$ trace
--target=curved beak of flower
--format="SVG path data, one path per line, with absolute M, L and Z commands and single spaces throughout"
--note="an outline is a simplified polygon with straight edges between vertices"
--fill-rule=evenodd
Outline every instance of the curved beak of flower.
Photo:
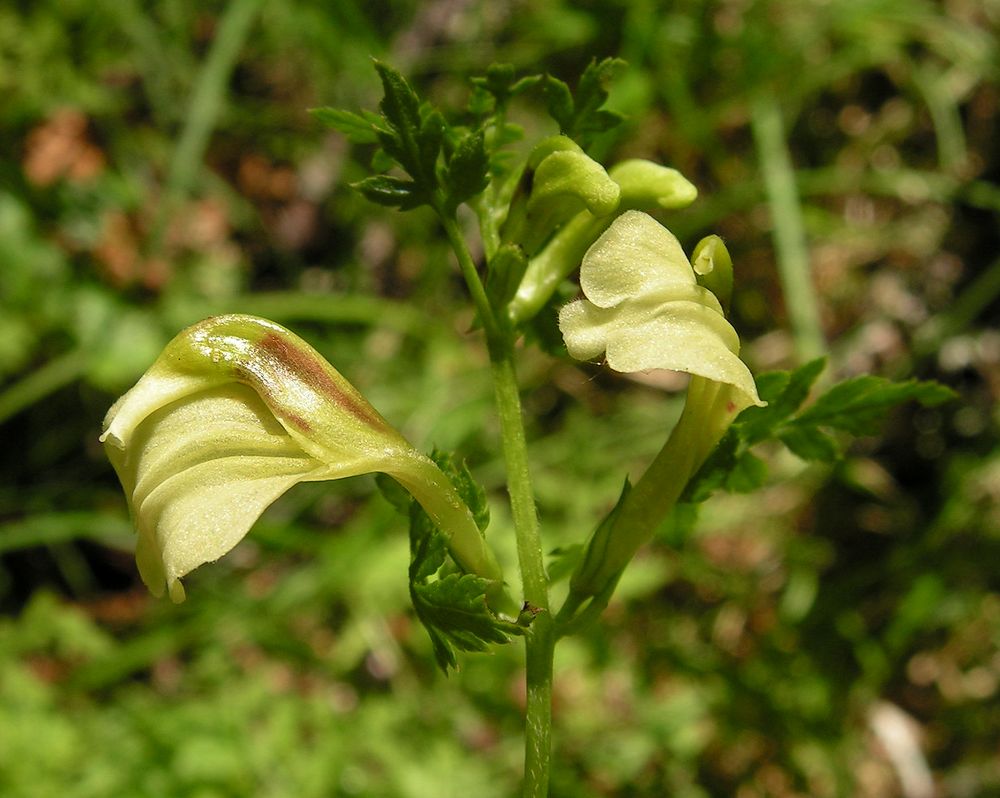
M 500 579 L 499 570 L 467 508 L 437 466 L 414 450 L 343 377 L 308 344 L 277 324 L 250 316 L 234 315 L 210 318 L 183 331 L 173 339 L 138 383 L 109 409 L 101 439 L 125 491 L 138 537 L 136 556 L 142 579 L 156 596 L 167 588 L 173 601 L 184 600 L 180 577 L 230 551 L 271 503 L 297 482 L 334 479 L 375 471 L 388 473 L 406 486 L 451 539 L 453 552 L 462 567 L 491 579 Z
M 731 386 L 740 409 L 760 402 L 752 374 L 739 357 L 739 336 L 727 320 L 717 296 L 699 284 L 694 270 L 673 234 L 645 213 L 630 211 L 620 215 L 586 253 L 581 268 L 581 285 L 585 298 L 566 305 L 560 313 L 560 327 L 570 355 L 579 360 L 592 360 L 604 355 L 610 368 L 624 373 L 660 368 L 677 370 Z

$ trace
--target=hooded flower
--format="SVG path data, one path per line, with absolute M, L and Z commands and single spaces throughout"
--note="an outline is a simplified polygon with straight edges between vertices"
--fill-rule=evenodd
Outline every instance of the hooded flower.
M 165 586 L 175 602 L 185 598 L 180 578 L 203 563 L 214 561 L 232 549 L 273 501 L 297 482 L 334 479 L 375 471 L 387 472 L 409 490 L 449 538 L 453 555 L 464 569 L 498 582 L 501 574 L 470 513 L 445 475 L 392 428 L 350 383 L 305 342 L 277 324 L 251 316 L 233 315 L 210 318 L 179 333 L 133 388 L 108 411 L 101 439 L 123 486 L 138 535 L 136 559 L 143 580 L 154 594 L 161 595 Z
M 697 283 L 695 272 L 673 234 L 645 213 L 629 211 L 619 216 L 585 254 L 581 268 L 581 285 L 585 298 L 564 306 L 558 322 L 570 355 L 579 360 L 592 360 L 604 355 L 610 367 L 619 372 L 633 372 L 659 368 L 681 371 L 731 386 L 738 409 L 760 403 L 752 374 L 738 357 L 740 345 L 737 334 L 726 319 L 719 301 L 712 292 Z

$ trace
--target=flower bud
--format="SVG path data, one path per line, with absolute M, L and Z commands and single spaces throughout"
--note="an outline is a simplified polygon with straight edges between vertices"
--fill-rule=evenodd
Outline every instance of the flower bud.
M 609 176 L 619 185 L 621 192 L 619 210 L 636 210 L 675 209 L 689 206 L 697 197 L 697 188 L 677 170 L 644 159 L 631 159 L 615 165 L 609 172 Z
M 136 385 L 115 403 L 106 416 L 101 440 L 125 490 L 138 538 L 136 556 L 141 577 L 154 594 L 161 595 L 165 585 L 176 602 L 185 596 L 179 579 L 203 563 L 214 561 L 232 549 L 271 503 L 297 482 L 334 479 L 376 471 L 386 472 L 406 487 L 448 536 L 454 557 L 464 569 L 498 581 L 501 575 L 471 515 L 444 474 L 386 422 L 362 395 L 308 344 L 278 324 L 250 316 L 229 315 L 207 319 L 179 333 Z
M 582 211 L 601 217 L 612 213 L 618 208 L 620 189 L 601 165 L 592 159 L 574 142 L 566 136 L 552 136 L 540 142 L 529 156 L 524 179 L 531 184 L 525 201 L 515 201 L 503 233 L 504 240 L 518 244 L 529 254 L 536 252 L 562 225 Z
M 508 311 L 512 322 L 518 323 L 528 320 L 540 311 L 553 294 L 560 283 L 578 267 L 585 253 L 594 242 L 612 223 L 614 215 L 597 215 L 589 210 L 583 210 L 567 222 L 531 260 Z M 638 210 L 644 211 L 681 208 L 693 202 L 697 195 L 697 188 L 676 170 L 646 160 L 632 159 L 616 165 L 609 170 L 608 177 L 618 185 L 620 192 L 617 211 Z
M 713 234 L 702 239 L 695 247 L 692 254 L 692 266 L 696 274 L 698 283 L 708 289 L 716 296 L 727 313 L 730 305 L 733 286 L 733 266 L 731 257 L 721 237 Z

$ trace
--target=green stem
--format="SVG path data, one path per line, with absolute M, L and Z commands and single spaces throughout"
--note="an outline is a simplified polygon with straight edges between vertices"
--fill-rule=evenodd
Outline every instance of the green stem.
M 547 795 L 551 752 L 551 710 L 553 659 L 555 639 L 553 619 L 549 611 L 548 586 L 529 466 L 521 403 L 515 368 L 512 337 L 498 319 L 490 304 L 470 253 L 453 217 L 440 214 L 486 333 L 499 420 L 524 598 L 537 614 L 526 636 L 526 681 L 527 691 L 523 798 L 543 798 Z
M 520 400 L 515 373 L 512 348 L 508 345 L 503 353 L 491 353 L 495 394 L 501 425 L 503 448 L 525 601 L 539 612 L 526 636 L 526 683 L 527 687 L 524 796 L 528 798 L 544 798 L 548 790 L 549 763 L 551 752 L 551 707 L 554 646 L 555 642 L 553 620 L 549 612 L 548 589 L 532 485 L 530 476 Z
M 461 271 L 469 290 L 487 338 L 491 359 L 494 357 L 494 349 L 502 346 L 504 336 L 489 300 L 475 264 L 453 214 L 448 214 L 442 210 L 444 204 L 439 202 L 435 206 L 451 246 L 456 256 Z
M 825 354 L 826 348 L 815 292 L 811 279 L 808 249 L 801 204 L 796 185 L 795 173 L 788 150 L 779 105 L 771 95 L 762 95 L 753 103 L 751 124 L 768 198 L 774 233 L 775 252 L 787 310 L 792 328 L 797 355 L 803 363 Z

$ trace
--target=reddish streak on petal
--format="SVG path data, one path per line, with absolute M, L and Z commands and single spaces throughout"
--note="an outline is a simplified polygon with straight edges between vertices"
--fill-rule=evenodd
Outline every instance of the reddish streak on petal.
M 308 353 L 290 344 L 280 336 L 274 333 L 266 333 L 259 342 L 259 349 L 286 370 L 343 409 L 352 414 L 367 425 L 382 428 L 386 426 L 384 419 L 359 395 L 349 385 L 341 386 L 327 370 L 322 363 Z M 311 425 L 303 418 L 281 407 L 281 412 L 294 424 L 304 430 L 308 430 Z

